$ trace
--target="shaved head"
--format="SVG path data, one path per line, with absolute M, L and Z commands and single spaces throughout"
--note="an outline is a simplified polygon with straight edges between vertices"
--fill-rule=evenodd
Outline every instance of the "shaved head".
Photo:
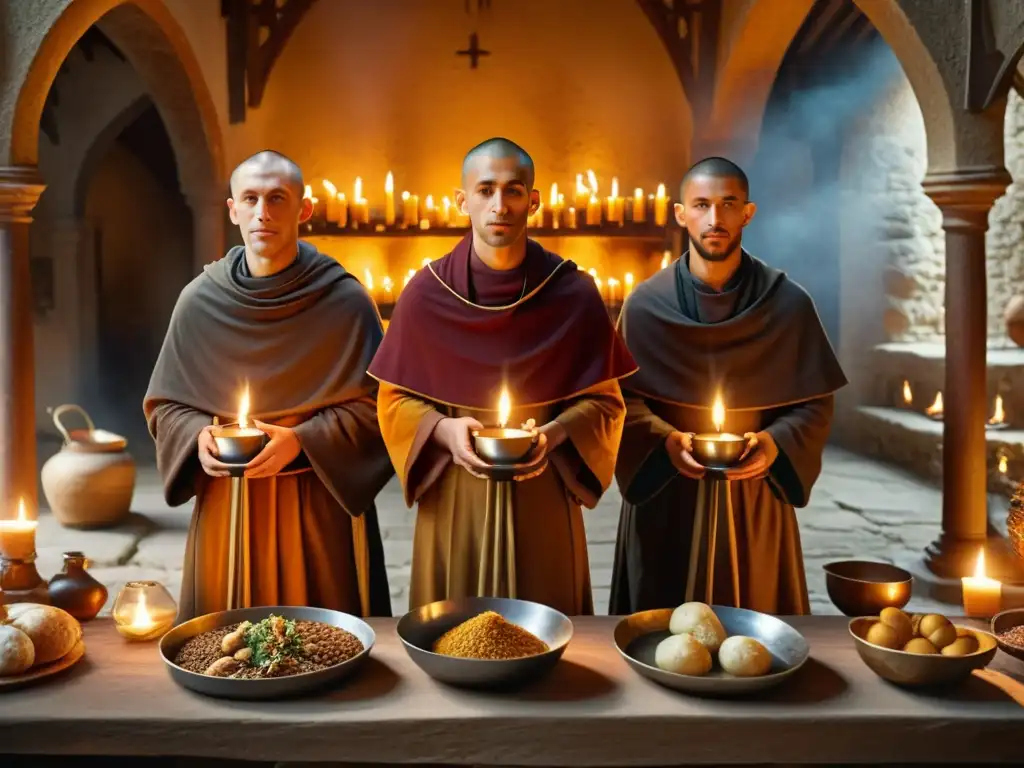
M 728 159 L 716 156 L 703 159 L 692 166 L 684 176 L 682 186 L 684 190 L 691 180 L 698 177 L 726 179 L 733 179 L 739 182 L 745 197 L 749 197 L 749 181 L 743 170 L 737 165 Z
M 242 161 L 233 171 L 230 178 L 231 195 L 235 196 L 238 192 L 236 187 L 239 177 L 243 170 L 250 171 L 256 171 L 263 175 L 275 174 L 281 177 L 296 190 L 300 198 L 304 195 L 304 181 L 302 172 L 298 165 L 289 158 L 278 152 L 269 149 L 260 151 Z
M 482 142 L 469 150 L 464 159 L 462 170 L 462 181 L 464 188 L 467 184 L 467 177 L 478 159 L 485 157 L 496 159 L 515 159 L 524 172 L 524 181 L 528 190 L 532 190 L 535 178 L 535 169 L 533 160 L 527 152 L 517 144 L 508 139 L 501 137 L 495 137 Z

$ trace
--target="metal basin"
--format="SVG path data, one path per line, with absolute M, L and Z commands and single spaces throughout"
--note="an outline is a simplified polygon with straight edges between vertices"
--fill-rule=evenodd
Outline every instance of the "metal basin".
M 355 616 L 328 609 L 309 607 L 269 606 L 239 609 L 207 614 L 178 625 L 162 637 L 159 644 L 160 654 L 173 680 L 184 687 L 202 694 L 220 698 L 247 700 L 265 700 L 293 697 L 309 693 L 338 682 L 355 672 L 368 657 L 375 642 L 375 633 L 367 623 Z M 363 646 L 363 651 L 353 658 L 324 670 L 274 678 L 249 680 L 214 677 L 188 671 L 175 664 L 173 660 L 184 643 L 189 639 L 204 632 L 248 620 L 255 623 L 267 618 L 271 613 L 287 619 L 319 622 L 344 629 L 359 639 Z
M 637 673 L 666 687 L 686 693 L 714 697 L 739 696 L 768 689 L 780 684 L 796 672 L 809 659 L 809 643 L 793 626 L 773 616 L 746 609 L 722 606 L 711 606 L 729 636 L 740 635 L 751 637 L 763 644 L 772 655 L 772 667 L 767 675 L 759 677 L 735 677 L 722 670 L 713 654 L 714 664 L 710 672 L 703 676 L 690 676 L 662 670 L 655 665 L 655 649 L 660 642 L 670 636 L 669 624 L 673 609 L 659 609 L 636 613 L 621 620 L 614 630 L 614 642 L 621 656 Z
M 531 452 L 537 442 L 538 433 L 520 429 L 506 428 L 484 428 L 473 431 L 474 451 L 487 462 L 499 465 L 510 465 L 522 462 Z
M 911 598 L 913 578 L 909 572 L 890 564 L 870 561 L 847 560 L 828 564 L 823 567 L 826 574 L 826 588 L 831 601 L 844 614 L 851 617 L 877 615 L 886 607 L 903 608 Z
M 397 633 L 409 656 L 427 674 L 437 680 L 451 685 L 474 688 L 489 688 L 517 686 L 536 679 L 551 670 L 561 657 L 573 634 L 573 623 L 563 614 L 547 606 L 528 601 L 506 598 L 468 597 L 432 603 L 410 612 L 401 618 L 397 626 Z M 546 643 L 550 650 L 542 654 L 517 659 L 501 660 L 468 659 L 446 656 L 432 651 L 435 641 L 448 630 L 486 611 L 494 611 L 510 622 L 528 631 Z
M 726 437 L 712 432 L 711 434 L 697 434 L 692 437 L 692 455 L 697 462 L 709 469 L 725 470 L 732 467 L 738 463 L 747 447 L 747 441 L 741 436 Z

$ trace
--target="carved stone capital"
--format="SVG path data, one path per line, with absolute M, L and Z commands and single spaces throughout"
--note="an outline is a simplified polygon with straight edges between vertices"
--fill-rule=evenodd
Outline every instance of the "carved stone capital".
M 31 212 L 45 188 L 36 166 L 18 166 L 4 167 L 0 166 L 0 223 L 27 223 L 31 221 Z
M 984 231 L 988 228 L 988 215 L 995 201 L 1004 194 L 1012 179 L 1004 167 L 986 167 L 927 174 L 922 183 L 923 190 L 936 204 L 943 213 L 945 229 L 970 229 Z

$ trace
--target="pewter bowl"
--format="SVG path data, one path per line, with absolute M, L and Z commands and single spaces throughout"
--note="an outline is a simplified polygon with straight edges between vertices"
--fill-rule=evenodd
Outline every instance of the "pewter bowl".
M 246 464 L 258 455 L 268 441 L 268 436 L 260 430 L 253 428 L 243 428 L 236 425 L 216 426 L 212 431 L 218 454 L 218 460 L 225 464 L 234 465 L 242 465 Z
M 375 634 L 372 628 L 360 618 L 333 610 L 312 607 L 269 606 L 237 609 L 207 614 L 182 623 L 165 634 L 159 642 L 160 655 L 174 681 L 183 687 L 212 697 L 243 700 L 271 700 L 298 696 L 318 690 L 338 682 L 354 673 L 366 661 L 375 642 Z M 354 657 L 324 670 L 280 677 L 260 679 L 237 679 L 214 677 L 185 670 L 173 662 L 181 647 L 189 639 L 204 632 L 248 620 L 255 624 L 273 614 L 289 619 L 319 622 L 344 629 L 357 637 L 363 646 L 363 651 Z
M 834 605 L 844 614 L 851 617 L 879 614 L 886 607 L 903 608 L 911 598 L 913 577 L 908 571 L 887 563 L 859 560 L 849 560 L 830 563 L 824 566 L 827 592 Z
M 492 427 L 473 431 L 474 449 L 478 456 L 495 465 L 509 465 L 521 463 L 530 453 L 537 441 L 537 433 L 520 429 Z
M 729 468 L 737 464 L 747 447 L 747 440 L 740 436 L 724 436 L 717 434 L 697 434 L 692 437 L 692 455 L 697 462 L 706 468 L 720 470 Z
M 757 639 L 772 655 L 772 666 L 768 674 L 760 677 L 736 677 L 723 671 L 713 653 L 714 664 L 710 672 L 703 676 L 684 675 L 660 669 L 655 662 L 655 651 L 658 644 L 670 635 L 669 624 L 674 609 L 656 609 L 633 614 L 621 620 L 614 630 L 614 643 L 621 656 L 640 675 L 669 688 L 686 693 L 712 697 L 739 696 L 772 688 L 792 676 L 809 658 L 809 645 L 804 637 L 789 624 L 773 616 L 746 609 L 715 605 L 710 607 L 721 622 L 728 636 L 741 635 Z
M 563 614 L 545 605 L 517 599 L 485 597 L 468 597 L 432 603 L 405 614 L 397 624 L 397 634 L 410 657 L 426 673 L 437 680 L 451 685 L 473 688 L 513 687 L 531 681 L 550 671 L 561 657 L 573 634 L 573 623 Z M 446 631 L 486 611 L 493 611 L 531 633 L 547 644 L 550 650 L 541 654 L 517 659 L 493 660 L 457 658 L 432 652 L 434 644 Z

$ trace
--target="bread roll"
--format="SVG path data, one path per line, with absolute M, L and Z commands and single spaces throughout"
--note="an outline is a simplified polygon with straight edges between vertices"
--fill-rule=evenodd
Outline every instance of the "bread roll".
M 19 675 L 27 670 L 33 665 L 35 658 L 34 646 L 31 640 L 25 633 L 13 626 L 0 625 L 0 677 Z
M 26 603 L 8 605 L 7 625 L 15 627 L 28 635 L 34 647 L 36 665 L 45 664 L 56 660 L 67 654 L 79 641 L 82 635 L 81 625 L 70 614 L 54 606 Z
M 717 616 L 709 606 L 700 602 L 689 602 L 681 605 L 674 610 L 670 619 L 669 629 L 672 634 L 689 634 L 693 636 L 712 653 L 718 650 L 727 634 L 723 626 Z
M 707 674 L 711 669 L 713 661 L 707 648 L 692 635 L 684 633 L 670 636 L 659 643 L 655 651 L 655 663 L 660 669 L 678 674 L 700 676 Z
M 718 654 L 718 660 L 724 671 L 735 676 L 748 677 L 757 677 L 765 675 L 770 671 L 772 663 L 772 656 L 762 643 L 751 637 L 735 635 L 728 638 L 723 642 Z

